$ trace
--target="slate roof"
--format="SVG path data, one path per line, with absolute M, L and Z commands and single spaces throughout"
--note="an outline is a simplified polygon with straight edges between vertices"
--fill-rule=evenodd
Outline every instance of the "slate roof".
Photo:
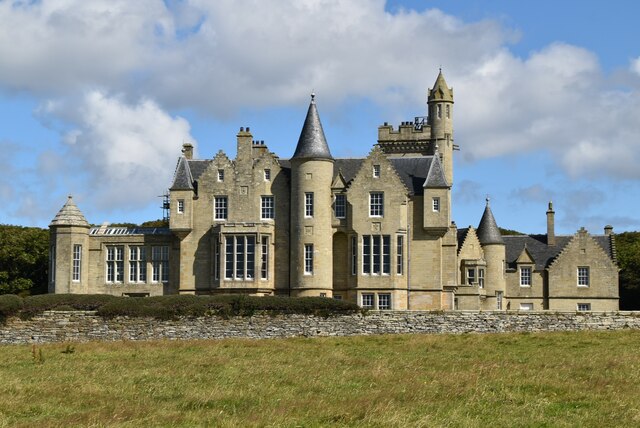
M 434 156 L 428 171 L 427 177 L 424 183 L 423 187 L 428 188 L 448 188 L 449 185 L 444 174 L 444 170 L 440 161 L 439 157 L 436 152 L 436 156 Z
M 504 244 L 504 241 L 491 210 L 490 207 L 488 197 L 485 209 L 479 225 L 477 229 L 477 233 L 479 240 L 482 245 L 491 244 Z
M 314 99 L 315 95 L 312 94 L 312 98 L 302 130 L 292 159 L 333 159 L 328 146 Z
M 427 155 L 426 157 L 406 158 L 393 158 L 389 159 L 396 172 L 409 191 L 411 195 L 422 195 L 424 192 L 424 185 L 432 164 L 433 157 Z M 177 166 L 171 190 L 193 190 L 193 181 L 197 181 L 212 161 L 213 160 L 187 160 L 181 156 Z M 351 182 L 360 169 L 364 160 L 363 158 L 340 158 L 334 160 L 334 169 L 333 178 L 335 179 L 340 171 L 347 183 Z M 278 159 L 279 164 L 287 175 L 290 175 L 291 164 L 291 160 L 287 159 Z M 441 181 L 437 181 L 436 184 L 441 183 Z
M 535 261 L 535 266 L 536 270 L 542 270 L 549 266 L 551 263 L 571 240 L 574 236 L 556 236 L 556 246 L 547 246 L 547 235 L 512 235 L 503 237 L 506 245 L 506 258 L 507 268 L 516 269 L 516 260 L 522 252 L 525 246 Z M 613 259 L 613 255 L 610 237 L 605 235 L 590 235 L 609 257 Z
M 89 227 L 89 224 L 84 216 L 80 210 L 75 204 L 70 194 L 67 201 L 59 211 L 51 222 L 49 226 L 78 226 Z
M 453 91 L 448 86 L 445 80 L 441 70 L 440 70 L 433 88 L 429 90 L 428 101 L 440 100 L 453 102 Z

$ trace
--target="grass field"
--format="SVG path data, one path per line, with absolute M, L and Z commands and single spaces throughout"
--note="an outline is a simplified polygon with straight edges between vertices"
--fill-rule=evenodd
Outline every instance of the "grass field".
M 46 427 L 51 426 L 339 426 L 578 426 L 583 427 L 640 426 L 640 331 L 470 335 L 417 335 L 271 340 L 226 340 L 216 341 L 61 344 L 38 346 L 0 346 L 0 426 Z

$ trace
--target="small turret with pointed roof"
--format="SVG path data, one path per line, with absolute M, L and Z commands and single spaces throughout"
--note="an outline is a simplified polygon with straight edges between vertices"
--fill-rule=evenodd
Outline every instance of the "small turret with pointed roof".
M 307 114 L 299 139 L 295 152 L 292 159 L 322 159 L 333 160 L 325 136 L 315 102 L 315 94 L 311 93 L 311 100 Z
M 448 87 L 444 77 L 441 68 L 440 70 L 433 88 L 429 90 L 428 102 L 439 101 L 447 101 L 453 103 L 453 89 Z
M 500 244 L 504 245 L 504 241 L 491 210 L 490 205 L 490 200 L 487 196 L 486 201 L 486 206 L 479 225 L 477 229 L 477 233 L 479 240 L 482 245 L 493 244 Z
M 426 179 L 423 185 L 424 188 L 446 188 L 450 187 L 445 176 L 444 170 L 440 161 L 440 157 L 437 146 L 436 144 L 435 152 L 428 170 Z
M 72 197 L 70 194 L 67 201 L 59 211 L 51 222 L 49 226 L 73 226 L 88 227 L 90 226 L 83 214 L 74 202 Z

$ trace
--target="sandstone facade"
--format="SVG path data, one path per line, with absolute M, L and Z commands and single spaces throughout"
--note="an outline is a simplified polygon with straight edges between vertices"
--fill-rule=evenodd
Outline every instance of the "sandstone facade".
M 428 114 L 394 128 L 386 123 L 378 129 L 378 141 L 365 159 L 334 159 L 325 137 L 313 97 L 292 159 L 281 159 L 251 133 L 250 128 L 239 128 L 235 160 L 220 152 L 212 159 L 193 159 L 193 146 L 185 144 L 170 189 L 170 227 L 166 229 L 91 227 L 70 198 L 50 225 L 52 235 L 50 293 L 105 293 L 123 295 L 245 293 L 254 295 L 321 296 L 350 300 L 369 308 L 383 310 L 440 310 L 463 309 L 504 310 L 613 310 L 618 308 L 618 271 L 615 261 L 615 241 L 611 231 L 596 237 L 582 230 L 572 237 L 554 236 L 552 207 L 547 214 L 550 227 L 544 236 L 502 237 L 488 202 L 478 228 L 458 229 L 452 219 L 451 189 L 454 181 L 453 94 L 441 72 L 427 97 Z

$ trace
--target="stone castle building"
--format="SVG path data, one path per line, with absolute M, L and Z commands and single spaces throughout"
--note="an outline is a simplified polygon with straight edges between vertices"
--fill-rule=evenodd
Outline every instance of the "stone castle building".
M 393 127 L 385 123 L 378 131 L 378 142 L 364 159 L 333 158 L 323 130 L 313 95 L 293 157 L 280 160 L 262 141 L 254 140 L 249 128 L 241 128 L 237 135 L 237 154 L 234 160 L 221 151 L 212 159 L 193 159 L 193 146 L 185 143 L 170 189 L 170 228 L 119 228 L 90 225 L 70 197 L 51 223 L 50 293 L 103 293 L 134 296 L 173 294 L 245 293 L 254 295 L 317 296 L 349 300 L 372 309 L 593 310 L 618 310 L 618 272 L 613 231 L 607 226 L 604 235 L 591 235 L 582 229 L 572 236 L 555 236 L 552 205 L 547 212 L 548 234 L 537 236 L 502 236 L 488 203 L 477 228 L 458 229 L 451 218 L 451 191 L 454 181 L 453 94 L 441 72 L 428 95 L 428 116 Z

